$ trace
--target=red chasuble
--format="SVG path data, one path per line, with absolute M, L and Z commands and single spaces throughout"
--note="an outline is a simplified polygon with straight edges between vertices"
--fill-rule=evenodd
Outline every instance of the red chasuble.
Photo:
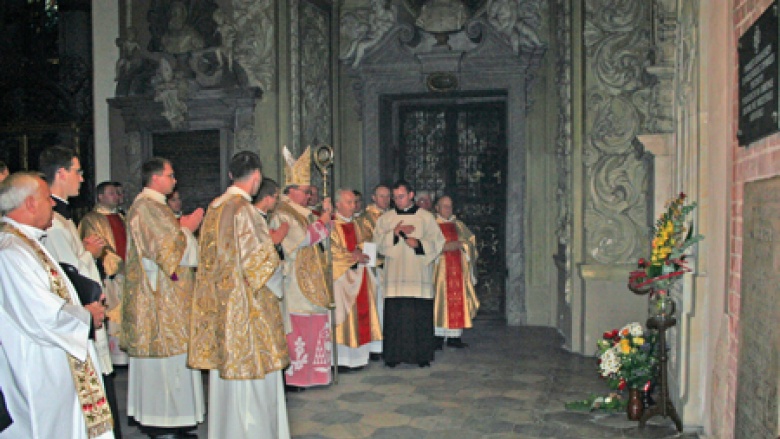
M 359 343 L 362 345 L 371 342 L 370 313 L 367 282 L 368 282 L 366 271 L 364 268 L 361 283 L 360 290 L 355 302 L 358 320 Z M 354 223 L 342 223 L 341 225 L 347 250 L 351 252 L 355 250 L 357 242 Z
M 109 222 L 114 238 L 116 247 L 114 250 L 116 251 L 117 255 L 121 257 L 123 261 L 125 260 L 127 239 L 125 224 L 121 217 L 117 214 L 108 214 L 106 216 Z
M 461 249 L 442 252 L 445 259 L 446 281 L 447 311 L 449 328 L 463 328 L 465 324 L 464 319 L 464 309 L 463 276 L 461 262 Z M 454 223 L 440 223 L 439 225 L 445 238 L 446 242 L 458 241 L 458 236 L 457 229 Z

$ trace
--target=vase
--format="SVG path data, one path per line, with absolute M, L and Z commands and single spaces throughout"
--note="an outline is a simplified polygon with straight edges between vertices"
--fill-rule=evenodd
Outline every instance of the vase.
M 629 388 L 629 394 L 627 404 L 627 415 L 629 420 L 634 421 L 638 421 L 642 416 L 644 407 L 643 402 L 641 396 L 640 390 L 636 388 Z
M 670 319 L 675 312 L 675 304 L 672 298 L 668 295 L 666 291 L 660 291 L 651 295 L 649 303 L 649 313 L 650 317 L 662 320 Z

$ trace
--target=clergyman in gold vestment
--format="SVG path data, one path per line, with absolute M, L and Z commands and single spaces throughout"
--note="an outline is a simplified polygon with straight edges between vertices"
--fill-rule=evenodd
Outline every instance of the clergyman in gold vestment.
M 144 189 L 136 198 L 127 214 L 128 247 L 126 261 L 126 275 L 122 304 L 123 311 L 120 343 L 130 356 L 128 376 L 128 414 L 141 424 L 143 431 L 151 436 L 179 434 L 182 429 L 191 428 L 203 421 L 205 409 L 200 371 L 187 368 L 186 361 L 192 288 L 178 288 L 176 283 L 193 281 L 191 271 L 179 269 L 180 265 L 197 265 L 197 243 L 193 235 L 202 220 L 203 210 L 199 209 L 177 220 L 164 197 L 173 190 L 176 182 L 171 164 L 167 159 L 153 158 L 142 165 Z
M 472 321 L 476 314 L 480 304 L 475 291 L 477 250 L 475 237 L 465 224 L 453 215 L 453 200 L 448 196 L 441 196 L 436 203 L 436 220 L 446 240 L 441 254 L 437 257 L 434 267 L 434 286 L 435 290 L 434 307 L 434 323 L 437 342 L 441 345 L 446 337 L 448 347 L 463 348 L 469 346 L 460 339 L 464 328 L 472 328 Z
M 191 323 L 188 364 L 193 368 L 210 369 L 209 400 L 209 438 L 290 438 L 284 394 L 282 371 L 290 363 L 280 309 L 282 294 L 278 255 L 270 237 L 264 229 L 263 218 L 251 202 L 251 196 L 256 194 L 262 180 L 260 159 L 254 152 L 242 151 L 233 157 L 228 168 L 233 183 L 225 193 L 211 202 L 200 232 L 200 262 L 197 276 Z M 269 281 L 275 282 L 274 291 L 269 287 Z
M 352 219 L 356 205 L 356 197 L 352 189 L 341 189 L 336 192 L 335 201 L 337 212 L 331 234 L 331 248 L 333 264 L 333 282 L 335 307 L 335 336 L 338 352 L 338 367 L 359 368 L 368 364 L 370 351 L 370 342 L 382 340 L 382 330 L 377 312 L 376 299 L 376 278 L 365 264 L 369 262 L 369 256 L 363 253 L 364 242 L 371 242 L 371 233 L 358 222 Z

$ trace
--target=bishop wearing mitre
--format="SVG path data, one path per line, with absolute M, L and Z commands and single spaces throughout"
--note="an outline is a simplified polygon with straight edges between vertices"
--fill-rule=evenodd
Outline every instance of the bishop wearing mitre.
M 271 229 L 277 229 L 285 222 L 290 228 L 281 243 L 284 256 L 283 266 L 284 280 L 284 308 L 287 312 L 291 329 L 287 336 L 287 341 L 291 364 L 286 373 L 286 385 L 299 388 L 330 384 L 332 348 L 328 311 L 331 302 L 329 288 L 325 272 L 325 257 L 320 243 L 328 239 L 332 207 L 329 198 L 324 199 L 322 213 L 316 218 L 309 208 L 311 192 L 311 155 L 308 147 L 296 161 L 285 146 L 283 150 L 285 178 L 283 194 L 270 222 Z

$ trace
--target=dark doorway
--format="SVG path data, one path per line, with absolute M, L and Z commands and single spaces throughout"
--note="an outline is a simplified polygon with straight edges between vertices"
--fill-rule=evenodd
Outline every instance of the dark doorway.
M 153 134 L 153 154 L 170 160 L 176 176 L 177 186 L 183 201 L 183 211 L 188 213 L 199 207 L 206 208 L 213 199 L 221 194 L 224 188 L 222 181 L 223 158 L 220 143 L 220 130 L 202 130 L 200 131 L 157 133 Z
M 479 249 L 477 293 L 481 302 L 480 318 L 504 318 L 506 266 L 505 255 L 506 182 L 507 159 L 506 128 L 506 106 L 504 102 L 486 102 L 466 103 L 454 101 L 434 103 L 419 102 L 395 104 L 394 121 L 397 149 L 392 159 L 385 161 L 394 165 L 382 168 L 388 172 L 382 180 L 389 181 L 400 177 L 410 182 L 416 190 L 429 190 L 437 197 L 445 194 L 452 197 L 456 214 L 476 235 Z

